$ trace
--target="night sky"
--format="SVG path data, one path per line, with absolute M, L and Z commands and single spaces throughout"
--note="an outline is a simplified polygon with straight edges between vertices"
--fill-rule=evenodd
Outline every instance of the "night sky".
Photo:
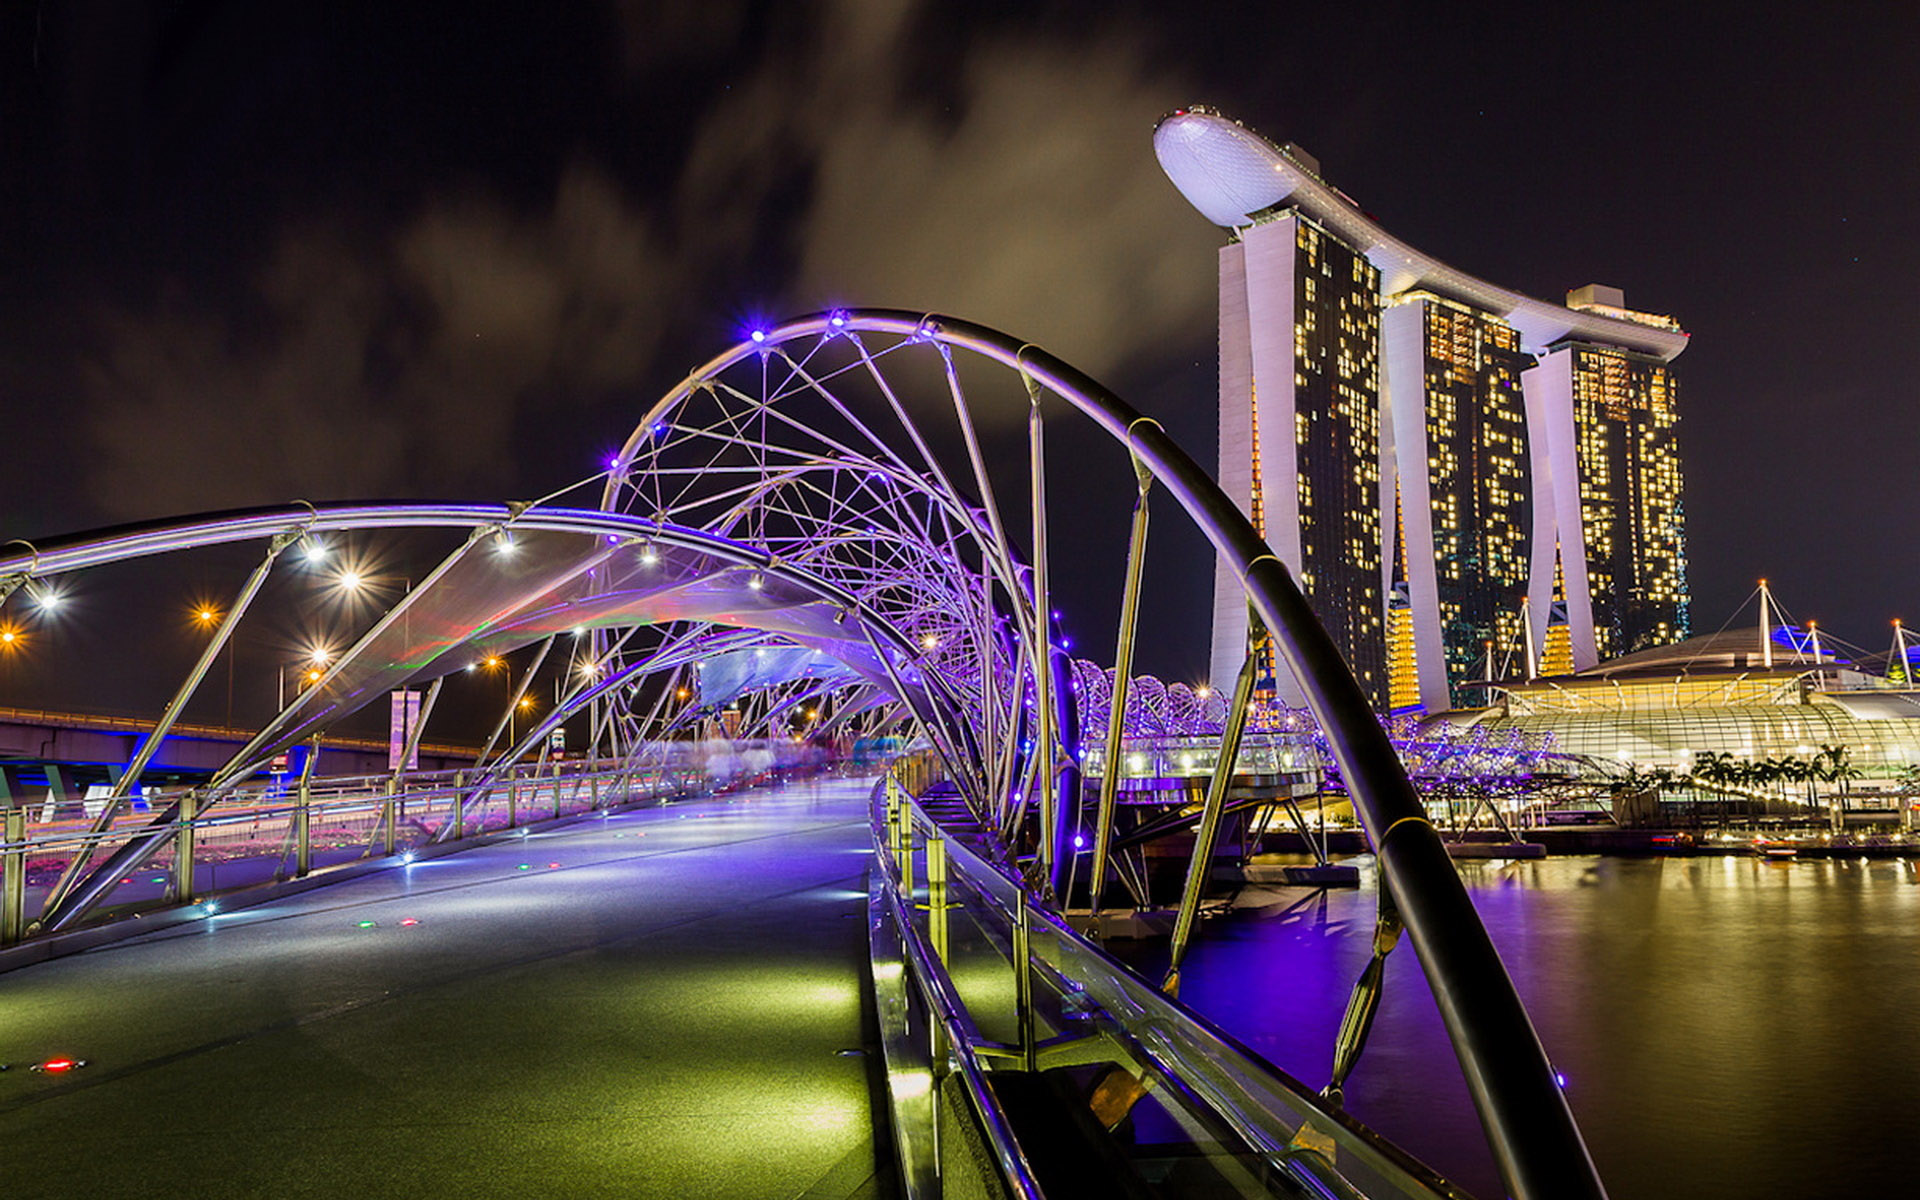
M 1765 574 L 1791 612 L 1877 649 L 1892 615 L 1920 616 L 1905 510 L 1920 486 L 1909 389 L 1920 374 L 1920 240 L 1913 235 L 1920 8 L 1851 6 L 1584 5 L 730 4 L 709 0 L 570 5 L 47 3 L 0 7 L 0 404 L 8 452 L 0 483 L 0 538 L 42 537 L 114 522 L 290 498 L 527 497 L 590 474 L 653 399 L 755 320 L 851 303 L 955 313 L 1044 345 L 1168 424 L 1202 462 L 1213 462 L 1215 230 L 1182 200 L 1152 158 L 1150 127 L 1165 110 L 1205 102 L 1318 156 L 1326 175 L 1395 233 L 1450 264 L 1546 299 L 1591 281 L 1623 287 L 1630 307 L 1674 315 L 1694 336 L 1679 363 L 1696 631 L 1712 632 Z M 1144 667 L 1183 675 L 1204 657 L 1203 610 Z

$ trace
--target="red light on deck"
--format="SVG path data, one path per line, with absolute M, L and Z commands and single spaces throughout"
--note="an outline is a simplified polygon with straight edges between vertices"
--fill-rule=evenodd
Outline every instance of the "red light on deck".
M 30 1069 L 35 1072 L 51 1074 L 62 1074 L 86 1065 L 85 1061 L 66 1057 L 55 1057 L 34 1065 Z
M 407 917 L 401 919 L 399 924 L 404 927 L 410 927 L 415 926 L 420 923 L 417 918 Z

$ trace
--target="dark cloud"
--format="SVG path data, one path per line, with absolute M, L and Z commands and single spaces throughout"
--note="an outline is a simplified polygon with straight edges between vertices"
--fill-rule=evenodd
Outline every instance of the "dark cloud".
M 515 462 L 518 428 L 614 392 L 635 403 L 716 346 L 685 347 L 688 311 L 742 287 L 761 287 L 788 312 L 851 303 L 952 312 L 1028 337 L 1098 375 L 1118 370 L 1140 348 L 1205 338 L 1213 301 L 1207 262 L 1216 238 L 1161 178 L 1147 145 L 1152 122 L 1184 84 L 1149 65 L 1141 40 L 1113 33 L 1094 43 L 984 37 L 949 62 L 936 89 L 912 51 L 918 6 L 851 1 L 831 5 L 758 51 L 693 122 L 676 177 L 647 193 L 615 182 L 614 165 L 582 151 L 541 202 L 517 204 L 481 182 L 434 188 L 394 224 L 349 232 L 340 220 L 287 217 L 259 269 L 229 297 L 202 295 L 177 279 L 149 311 L 117 310 L 103 321 L 87 369 L 90 492 L 110 517 L 308 497 L 558 486 L 543 464 Z M 723 5 L 615 6 L 624 71 L 645 72 L 671 53 L 709 53 L 741 37 L 741 10 Z M 686 363 L 662 361 L 669 345 Z
M 794 234 L 796 262 L 788 297 L 802 307 L 857 303 L 955 313 L 1031 338 L 1097 375 L 1113 371 L 1144 348 L 1205 336 L 1214 300 L 1208 263 L 1219 237 L 1193 214 L 1159 172 L 1148 143 L 1153 122 L 1191 88 L 1174 73 L 1149 66 L 1145 39 L 1114 32 L 1093 41 L 987 38 L 961 52 L 952 94 L 935 98 L 922 85 L 923 57 L 914 53 L 915 14 L 907 4 L 842 3 L 819 24 L 817 50 L 800 65 L 773 62 L 707 116 L 680 193 L 682 218 L 711 220 L 740 237 L 799 163 L 811 182 Z
M 547 210 L 520 215 L 484 195 L 461 196 L 429 207 L 386 238 L 359 242 L 332 228 L 304 226 L 283 232 L 267 264 L 245 290 L 243 311 L 218 312 L 175 298 L 144 314 L 117 313 L 104 321 L 101 352 L 88 364 L 90 481 L 99 506 L 116 517 L 305 497 L 391 494 L 454 480 L 495 488 L 520 476 L 513 460 L 515 422 L 531 408 L 551 409 L 643 377 L 653 364 L 674 269 L 641 214 L 604 175 L 581 167 L 564 176 Z

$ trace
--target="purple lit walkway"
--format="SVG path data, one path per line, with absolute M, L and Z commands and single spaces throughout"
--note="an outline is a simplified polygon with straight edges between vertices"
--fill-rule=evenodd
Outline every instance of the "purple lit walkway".
M 6 1197 L 210 1196 L 483 1196 L 864 1197 L 891 1194 L 874 1141 L 868 1057 L 840 1053 L 867 1043 L 865 895 L 868 781 L 832 779 L 625 814 L 383 873 L 0 976 L 0 1134 L 7 1148 Z M 90 1063 L 66 1077 L 29 1073 L 27 1066 L 60 1054 Z

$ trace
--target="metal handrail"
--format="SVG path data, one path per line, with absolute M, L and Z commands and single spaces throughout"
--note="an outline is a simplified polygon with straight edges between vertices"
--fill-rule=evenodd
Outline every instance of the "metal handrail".
M 986 1070 L 977 1049 L 987 1043 L 931 949 L 920 936 L 895 885 L 898 881 L 884 865 L 875 868 L 884 881 L 880 890 L 911 967 L 906 973 L 943 1029 L 972 1106 L 1000 1170 L 1001 1181 L 1012 1194 L 1025 1200 L 1044 1200 L 1044 1196 L 1002 1106 L 986 1083 Z M 881 853 L 878 857 L 883 864 L 888 855 Z
M 295 855 L 295 875 L 320 875 L 352 864 L 343 862 L 309 871 L 307 835 L 314 825 L 370 817 L 364 824 L 374 830 L 399 811 L 391 801 L 434 807 L 519 794 L 547 799 L 558 808 L 564 790 L 577 802 L 582 789 L 597 780 L 628 781 L 622 797 L 601 797 L 599 807 L 631 803 L 637 793 L 654 800 L 667 793 L 678 794 L 708 777 L 699 770 L 611 765 L 621 760 L 597 759 L 578 764 L 586 770 L 555 770 L 561 764 L 527 764 L 476 789 L 462 781 L 463 772 L 431 772 L 407 779 L 404 787 L 389 792 L 392 776 L 330 777 L 326 787 L 308 787 L 303 794 L 273 785 L 223 793 L 213 805 L 184 819 L 177 812 L 197 795 L 195 789 L 153 790 L 146 795 L 150 812 L 131 810 L 131 796 L 110 802 L 126 810 L 107 825 L 27 831 L 21 821 L 9 826 L 20 834 L 0 838 L 0 868 L 6 896 L 24 895 L 27 864 L 31 857 L 58 856 L 85 863 L 111 847 L 112 853 L 75 891 L 92 888 L 81 908 L 56 914 L 50 906 L 32 923 L 48 922 L 48 934 L 73 925 L 102 891 L 93 877 L 129 851 L 144 859 L 176 840 L 201 850 L 219 843 L 224 830 L 284 823 L 289 831 L 273 861 L 282 865 L 290 853 Z M 9 904 L 0 923 L 0 946 L 31 934 L 28 913 Z M 180 903 L 169 894 L 157 906 Z M 171 888 L 181 886 L 178 863 Z M 293 846 L 294 830 L 300 830 L 300 845 Z M 510 814 L 508 829 L 521 825 Z M 375 854 L 371 843 L 360 859 Z
M 786 321 L 766 337 L 878 331 L 964 348 L 1016 370 L 1064 400 L 1121 443 L 1188 514 L 1241 584 L 1295 679 L 1337 765 L 1428 980 L 1502 1177 L 1516 1200 L 1604 1200 L 1606 1193 L 1550 1061 L 1496 950 L 1372 706 L 1292 575 L 1234 500 L 1162 429 L 1089 376 L 1047 352 L 995 329 L 960 319 L 901 310 L 855 308 Z M 723 365 L 724 355 L 702 371 Z
M 1022 884 L 1001 867 L 944 833 L 914 800 L 902 798 L 908 837 L 942 839 L 948 878 L 969 884 L 973 895 L 1011 928 L 1024 917 L 1035 937 L 1000 939 L 983 926 L 1018 972 L 1022 967 L 1015 944 L 1050 940 L 1088 970 L 1070 976 L 1067 965 L 1030 951 L 1025 967 L 1048 981 L 1058 994 L 1080 991 L 1101 1005 L 1106 1029 L 1130 1056 L 1189 1099 L 1193 1111 L 1207 1113 L 1277 1173 L 1322 1195 L 1357 1198 L 1366 1194 L 1331 1161 L 1300 1145 L 1300 1134 L 1308 1127 L 1333 1141 L 1371 1176 L 1405 1195 L 1461 1199 L 1465 1194 L 1352 1117 L 1328 1107 L 1311 1089 L 1245 1047 L 1192 1010 L 1141 981 L 1045 908 L 1022 904 Z M 988 1049 L 1012 1059 L 1018 1049 L 984 1041 L 939 958 L 915 925 L 884 829 L 876 822 L 879 863 L 874 872 L 888 890 L 887 914 L 897 926 L 920 991 L 946 1026 L 951 1045 L 969 1050 Z M 1012 1138 L 1012 1131 L 983 1118 L 983 1124 Z M 1283 1106 L 1299 1119 L 1290 1124 L 1279 1110 Z
M 236 790 L 220 796 L 220 804 L 196 816 L 190 824 L 198 830 L 295 813 L 304 807 L 314 816 L 376 806 L 387 797 L 384 789 L 389 775 L 361 777 L 330 777 L 326 789 L 317 784 L 309 792 L 311 800 L 304 806 L 296 801 L 234 810 L 234 806 L 262 793 Z M 125 825 L 96 833 L 84 829 L 31 831 L 19 842 L 0 841 L 0 850 L 40 851 L 60 847 L 101 845 L 118 841 L 126 832 Z M 610 768 L 585 772 L 526 774 L 495 778 L 480 794 L 490 796 L 522 784 L 549 789 L 557 785 L 597 779 L 632 777 L 638 781 L 654 773 Z M 394 795 L 410 800 L 446 799 L 467 794 L 470 790 L 453 782 L 443 786 L 407 787 Z M 190 789 L 155 789 L 148 793 L 151 806 L 192 793 Z M 684 781 L 700 778 L 699 771 L 657 772 L 657 779 L 676 774 Z M 125 815 L 144 816 L 128 807 Z

